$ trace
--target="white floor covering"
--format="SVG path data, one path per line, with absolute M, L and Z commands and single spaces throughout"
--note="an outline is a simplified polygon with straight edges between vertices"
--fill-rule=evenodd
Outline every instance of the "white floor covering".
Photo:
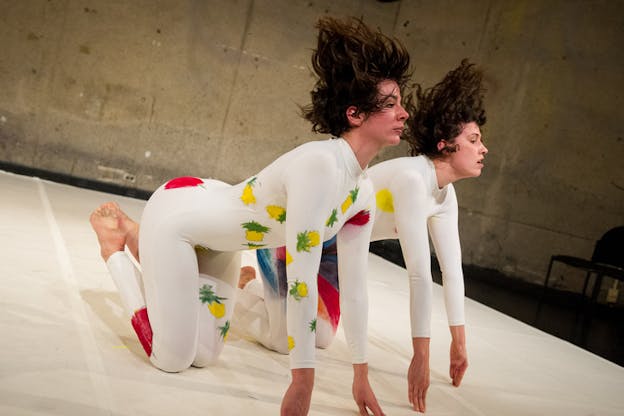
M 144 201 L 54 183 L 0 171 L 0 415 L 278 415 L 281 397 L 288 384 L 288 357 L 274 353 L 232 332 L 217 366 L 171 374 L 163 373 L 150 365 L 122 309 L 120 300 L 99 254 L 97 242 L 87 219 L 91 211 L 102 202 L 116 200 L 133 218 L 139 218 Z M 434 285 L 431 355 L 431 385 L 427 399 L 428 415 L 624 415 L 624 368 L 470 300 L 466 300 L 468 348 L 470 366 L 460 389 L 450 385 L 448 375 L 449 336 L 440 286 Z M 411 356 L 406 271 L 371 253 L 369 274 L 370 300 L 370 380 L 385 412 L 388 416 L 416 414 L 407 406 L 406 374 Z M 352 371 L 342 331 L 328 350 L 318 351 L 318 368 L 310 415 L 357 415 L 351 395 Z

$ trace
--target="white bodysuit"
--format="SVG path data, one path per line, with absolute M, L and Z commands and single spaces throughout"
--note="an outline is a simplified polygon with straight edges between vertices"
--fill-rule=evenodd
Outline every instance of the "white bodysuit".
M 412 337 L 430 337 L 432 282 L 430 251 L 428 234 L 430 235 L 441 267 L 448 322 L 452 326 L 464 324 L 464 287 L 458 226 L 458 211 L 456 195 L 452 183 L 440 189 L 437 184 L 436 174 L 433 162 L 426 156 L 398 158 L 382 162 L 371 167 L 368 171 L 376 193 L 377 208 L 372 235 L 372 241 L 399 238 L 408 274 L 410 286 L 410 309 Z
M 442 270 L 444 291 L 448 322 L 452 326 L 464 324 L 464 287 L 458 226 L 458 211 L 456 195 L 452 183 L 439 190 L 433 162 L 425 156 L 391 159 L 367 168 L 376 194 L 376 211 L 371 240 L 400 239 L 409 279 L 411 331 L 413 337 L 430 337 L 431 323 L 432 278 L 429 239 L 430 234 Z M 268 348 L 285 353 L 285 349 L 279 342 L 285 332 L 283 320 L 283 297 L 273 288 L 285 279 L 282 256 L 278 250 L 257 250 L 258 263 L 263 285 L 256 280 L 246 286 L 241 292 L 235 320 L 249 334 Z M 320 289 L 319 310 L 327 312 L 319 315 L 317 338 L 317 347 L 327 347 L 333 340 L 341 313 L 337 293 L 343 296 L 343 287 L 333 283 L 336 275 L 341 286 L 341 264 L 344 257 L 340 256 L 337 262 L 332 247 L 331 241 L 327 241 L 322 256 L 318 279 Z M 357 227 L 349 223 L 346 227 Z
M 365 278 L 372 222 L 356 227 L 343 227 L 346 221 L 357 213 L 369 210 L 374 216 L 374 195 L 371 184 L 348 143 L 341 138 L 306 143 L 283 155 L 256 175 L 237 185 L 231 186 L 217 181 L 186 177 L 172 180 L 158 189 L 147 202 L 141 221 L 139 242 L 147 311 L 153 335 L 151 359 L 156 366 L 167 371 L 179 371 L 192 364 L 201 366 L 216 360 L 226 336 L 235 299 L 235 289 L 239 274 L 240 257 L 236 252 L 250 248 L 273 248 L 286 245 L 287 295 L 287 332 L 292 368 L 314 367 L 317 306 L 317 274 L 321 256 L 322 242 L 336 236 L 340 266 L 341 303 L 344 327 L 354 363 L 366 362 L 367 299 Z M 115 253 L 108 261 L 112 275 L 125 270 L 125 282 L 133 280 L 125 253 Z

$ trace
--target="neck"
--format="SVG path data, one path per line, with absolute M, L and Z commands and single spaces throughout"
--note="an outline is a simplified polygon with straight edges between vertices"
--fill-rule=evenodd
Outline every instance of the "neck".
M 437 184 L 440 189 L 445 187 L 447 185 L 461 179 L 455 174 L 454 170 L 447 160 L 443 158 L 433 158 L 432 161 L 434 165 L 436 174 Z
M 360 136 L 351 132 L 345 132 L 342 136 L 352 149 L 362 169 L 364 170 L 381 149 L 379 145 L 373 143 L 369 140 L 365 140 Z

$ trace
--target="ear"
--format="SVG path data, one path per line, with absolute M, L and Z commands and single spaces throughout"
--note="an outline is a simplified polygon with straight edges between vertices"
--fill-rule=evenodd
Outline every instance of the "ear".
M 440 152 L 447 148 L 447 144 L 446 140 L 442 140 L 437 143 L 437 150 Z
M 362 123 L 364 119 L 363 114 L 359 112 L 357 107 L 353 106 L 349 106 L 346 110 L 346 116 L 349 123 L 352 128 L 361 126 Z

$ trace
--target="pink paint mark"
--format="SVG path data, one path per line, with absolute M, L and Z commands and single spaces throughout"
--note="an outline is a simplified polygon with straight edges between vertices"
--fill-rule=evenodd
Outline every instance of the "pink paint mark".
M 370 219 L 370 211 L 366 210 L 361 210 L 347 221 L 346 224 L 350 224 L 360 226 L 362 226 L 368 223 Z
M 282 246 L 275 249 L 275 255 L 277 259 L 285 262 L 286 260 L 286 247 L 284 246 Z
M 203 184 L 203 182 L 200 178 L 192 177 L 180 177 L 171 180 L 165 184 L 165 189 L 170 189 L 186 187 L 194 187 Z
M 336 331 L 340 318 L 340 312 L 339 293 L 332 285 L 319 275 L 317 280 L 318 284 L 319 302 L 323 302 L 327 311 L 332 326 Z
M 138 337 L 140 342 L 148 356 L 151 356 L 152 348 L 152 340 L 153 336 L 151 327 L 146 307 L 143 307 L 135 312 L 131 320 L 131 323 Z

